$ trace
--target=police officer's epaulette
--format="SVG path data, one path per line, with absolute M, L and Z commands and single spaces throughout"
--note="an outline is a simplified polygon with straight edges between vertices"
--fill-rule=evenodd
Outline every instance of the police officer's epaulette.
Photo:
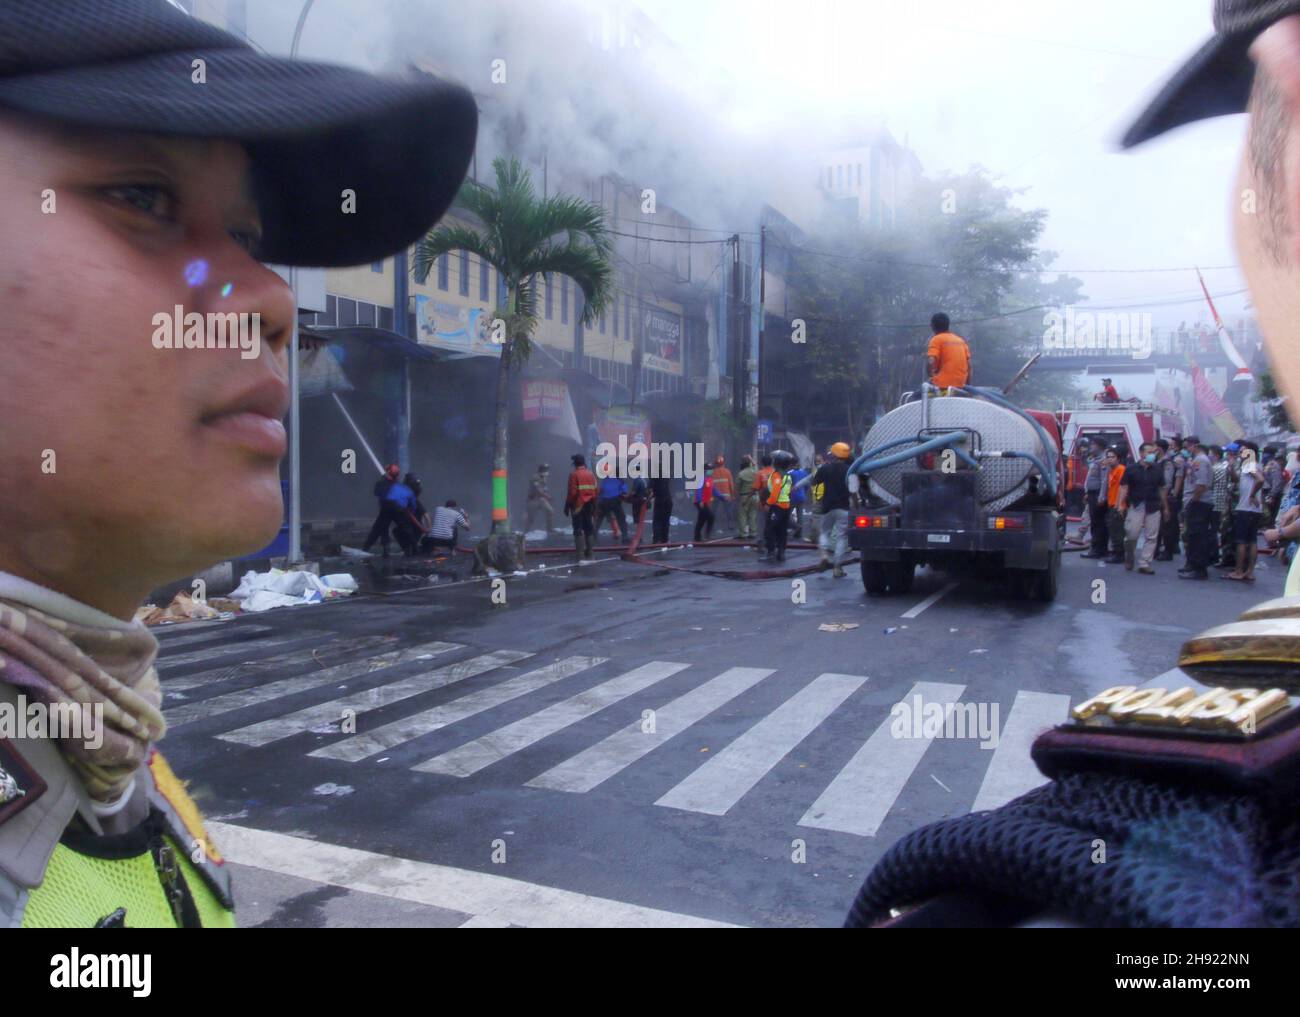
M 1145 686 L 1115 686 L 1073 707 L 1070 722 L 1044 734 L 1033 744 L 1033 760 L 1051 778 L 1066 772 L 1093 771 L 1230 792 L 1290 795 L 1300 789 L 1300 674 L 1300 596 L 1270 600 L 1244 613 L 1239 621 L 1211 629 L 1185 642 L 1176 669 Z
M 0 737 L 0 825 L 6 822 L 37 801 L 47 790 L 46 782 L 7 739 Z
M 230 875 L 219 852 L 204 828 L 201 813 L 160 752 L 155 748 L 151 752 L 146 766 L 151 779 L 147 791 L 148 799 L 165 820 L 168 831 L 187 856 L 212 891 L 227 910 L 234 907 Z

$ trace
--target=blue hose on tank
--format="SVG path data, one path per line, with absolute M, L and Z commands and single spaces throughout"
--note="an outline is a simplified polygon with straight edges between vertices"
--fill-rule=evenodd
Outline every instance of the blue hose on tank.
M 966 439 L 966 431 L 953 431 L 927 440 L 911 448 L 879 458 L 871 458 L 884 450 L 893 446 L 917 440 L 913 438 L 900 439 L 862 454 L 850 467 L 848 473 L 859 473 L 882 469 L 915 458 L 928 452 L 937 450 Z M 978 464 L 962 450 L 953 450 L 965 461 L 978 469 Z
M 987 400 L 1019 415 L 1034 427 L 1053 462 L 1053 470 L 1043 471 L 1045 478 L 1050 477 L 1051 495 L 1055 497 L 1055 484 L 1057 457 L 1056 444 L 1050 437 L 1037 419 L 1004 397 L 1001 392 L 988 388 L 964 386 L 959 389 L 970 395 Z
M 1038 470 L 1049 490 L 1049 496 L 1054 498 L 1056 494 L 1055 474 L 1049 471 L 1039 457 L 1031 453 L 1016 451 L 1000 451 L 992 453 L 983 453 L 982 458 L 1010 458 L 1023 459 L 1031 462 Z

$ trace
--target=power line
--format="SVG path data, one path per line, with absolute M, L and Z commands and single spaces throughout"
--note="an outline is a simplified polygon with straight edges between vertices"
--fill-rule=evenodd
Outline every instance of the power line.
M 1198 266 L 1184 266 L 1164 268 L 1083 269 L 1047 267 L 1039 268 L 976 268 L 971 271 L 997 273 L 1044 274 L 1048 273 L 1067 274 L 1131 274 L 1192 272 L 1197 270 Z M 802 247 L 793 247 L 782 244 L 778 241 L 768 241 L 791 253 L 800 253 L 870 264 L 877 264 L 951 271 L 956 266 L 883 258 L 869 258 Z M 1216 265 L 1212 266 L 1199 266 L 1200 271 L 1239 269 L 1238 265 Z
M 629 233 L 616 230 L 609 230 L 608 232 L 617 236 L 627 237 L 648 242 L 675 244 L 700 245 L 707 244 L 724 244 L 732 242 L 730 238 L 724 238 L 693 240 L 689 239 L 684 240 L 678 239 L 648 237 L 637 234 Z

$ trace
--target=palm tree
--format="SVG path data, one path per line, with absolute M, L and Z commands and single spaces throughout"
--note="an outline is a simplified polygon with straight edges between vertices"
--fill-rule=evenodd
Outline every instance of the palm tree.
M 535 299 L 535 281 L 538 274 L 557 273 L 571 278 L 584 295 L 581 323 L 590 327 L 607 305 L 612 293 L 611 241 L 602 207 L 575 197 L 560 196 L 538 199 L 529 173 L 517 159 L 496 158 L 493 163 L 496 190 L 467 180 L 453 206 L 471 212 L 482 224 L 477 228 L 454 224 L 438 225 L 416 244 L 412 265 L 413 277 L 422 284 L 438 258 L 453 251 L 465 250 L 495 267 L 505 281 L 507 300 L 498 313 L 505 325 L 497 380 L 492 478 L 494 535 L 510 532 L 507 489 L 509 371 L 525 364 L 532 351 L 532 335 L 538 323 Z

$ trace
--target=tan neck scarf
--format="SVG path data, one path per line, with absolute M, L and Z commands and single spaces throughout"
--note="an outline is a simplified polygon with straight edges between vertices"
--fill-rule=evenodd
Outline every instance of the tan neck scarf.
M 159 645 L 151 633 L 142 627 L 103 627 L 57 618 L 26 604 L 0 599 L 0 681 L 14 686 L 33 700 L 51 706 L 67 704 L 85 714 L 87 709 L 103 715 L 94 742 L 84 736 L 56 738 L 63 754 L 94 800 L 110 803 L 120 795 L 146 757 L 149 744 L 164 734 L 160 683 L 153 663 Z

